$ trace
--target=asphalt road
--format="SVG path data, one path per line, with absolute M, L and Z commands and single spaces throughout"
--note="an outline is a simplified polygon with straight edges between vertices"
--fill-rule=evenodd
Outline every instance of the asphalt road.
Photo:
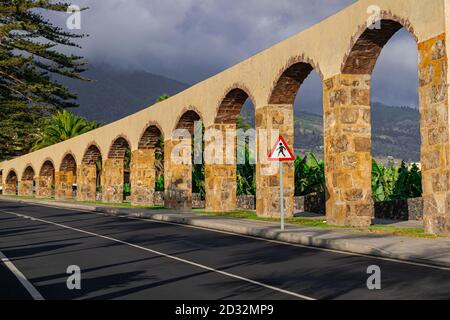
M 293 299 L 450 299 L 450 271 L 444 268 L 419 265 L 279 243 L 174 224 L 109 216 L 72 210 L 5 202 L 0 202 L 0 251 L 46 300 L 75 299 L 175 299 L 179 300 L 208 299 L 282 300 Z M 0 263 L 0 299 L 29 299 L 33 298 L 5 263 Z M 66 283 L 68 278 L 67 269 L 71 264 L 81 268 L 81 290 L 68 290 Z M 366 283 L 368 279 L 367 268 L 373 264 L 381 268 L 381 290 L 369 290 Z

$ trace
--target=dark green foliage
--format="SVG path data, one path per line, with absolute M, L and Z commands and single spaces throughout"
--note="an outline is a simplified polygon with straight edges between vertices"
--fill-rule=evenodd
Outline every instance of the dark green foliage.
M 123 186 L 123 196 L 125 200 L 127 197 L 131 195 L 131 186 L 130 182 L 125 182 Z
M 192 179 L 192 192 L 195 193 L 199 193 L 203 201 L 205 198 L 205 178 L 204 165 L 202 164 L 194 164 L 193 166 Z
M 297 157 L 294 163 L 295 167 L 295 196 L 302 196 L 314 193 L 320 194 L 324 194 L 326 189 L 325 185 L 324 162 L 322 161 L 318 161 L 314 155 L 311 153 L 303 158 Z
M 388 166 L 386 167 L 382 164 L 377 163 L 374 159 L 372 167 L 372 194 L 374 201 L 381 201 L 398 200 L 418 197 L 422 197 L 422 179 L 420 170 L 416 164 L 414 164 L 408 168 L 404 161 L 400 166 Z
M 47 11 L 66 12 L 68 4 L 45 0 L 2 0 L 0 7 L 0 112 L 0 127 L 2 128 L 0 136 L 0 161 L 28 152 L 43 117 L 56 110 L 77 105 L 73 100 L 77 97 L 60 84 L 53 80 L 54 75 L 82 80 L 80 73 L 84 71 L 84 63 L 79 56 L 62 54 L 57 50 L 57 46 L 78 47 L 72 40 L 83 36 L 73 34 L 56 27 L 42 17 L 40 12 Z
M 83 118 L 75 115 L 66 110 L 61 111 L 57 111 L 55 115 L 49 118 L 44 118 L 42 121 L 43 123 L 35 135 L 35 140 L 31 149 L 32 152 L 49 146 L 72 138 L 100 127 L 100 126 L 96 121 L 90 122 Z
M 164 192 L 164 175 L 160 175 L 156 177 L 155 184 L 155 191 L 162 192 Z
M 156 101 L 154 102 L 158 103 L 166 100 L 170 98 L 170 95 L 166 94 L 164 94 L 160 96 L 156 99 Z
M 250 160 L 255 158 L 254 151 L 249 148 L 248 141 L 238 141 L 239 144 L 244 144 L 245 152 L 245 164 L 237 164 L 237 195 L 256 195 L 256 167 L 253 163 L 252 165 Z M 252 128 L 250 119 L 245 117 L 239 116 L 237 119 L 237 129 L 243 129 L 244 131 L 248 130 Z M 244 146 L 240 145 L 239 147 L 241 148 Z

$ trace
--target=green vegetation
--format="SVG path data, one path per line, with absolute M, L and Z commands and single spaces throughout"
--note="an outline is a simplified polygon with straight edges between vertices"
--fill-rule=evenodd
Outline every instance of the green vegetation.
M 158 103 L 166 100 L 170 98 L 170 95 L 166 94 L 164 94 L 160 96 L 156 99 L 156 101 L 154 102 Z
M 253 164 L 251 164 L 251 160 L 255 159 L 254 150 L 249 148 L 249 141 L 238 141 L 238 149 L 245 149 L 245 164 L 237 164 L 237 195 L 256 195 L 256 166 Z M 237 119 L 237 129 L 242 129 L 245 131 L 251 129 L 252 127 L 250 124 L 251 120 L 245 117 L 239 116 Z
M 383 165 L 373 161 L 372 176 L 372 194 L 374 201 L 381 201 L 396 200 L 420 197 L 422 196 L 422 179 L 420 170 L 416 164 L 414 164 L 409 167 L 403 162 L 398 166 L 393 166 L 391 165 L 386 167 Z
M 50 118 L 45 119 L 41 130 L 38 131 L 36 135 L 36 139 L 30 151 L 35 151 L 49 146 L 72 138 L 97 128 L 101 126 L 95 122 L 89 122 L 85 119 L 74 115 L 66 110 L 58 111 Z
M 295 166 L 295 196 L 302 196 L 314 193 L 320 194 L 324 194 L 326 189 L 325 184 L 325 180 L 324 161 L 320 161 L 314 156 L 315 155 L 311 153 L 303 158 L 297 157 L 294 164 Z
M 394 200 L 402 200 L 412 198 L 421 197 L 422 193 L 422 182 L 421 173 L 419 168 L 415 163 L 408 167 L 404 161 L 398 166 L 390 165 L 386 166 L 373 160 L 372 177 L 372 194 L 375 202 Z M 298 157 L 295 161 L 295 196 L 302 196 L 313 193 L 320 194 L 324 194 L 326 190 L 325 182 L 324 165 L 324 161 L 318 161 L 314 154 L 311 153 L 303 158 Z
M 436 238 L 436 236 L 426 234 L 422 228 L 401 228 L 392 226 L 378 225 L 373 225 L 367 228 L 358 228 L 340 227 L 327 224 L 328 223 L 321 218 L 294 217 L 286 219 L 286 222 L 290 224 L 303 226 L 304 227 L 308 227 L 328 229 L 334 229 L 346 232 L 361 232 L 379 234 L 383 234 L 412 237 L 425 238 Z M 270 222 L 279 222 L 279 219 L 273 218 L 258 217 L 255 211 L 245 211 L 245 210 L 229 212 L 222 212 L 218 213 L 214 212 L 209 212 L 202 209 L 196 209 L 195 212 L 202 215 L 216 216 L 240 219 L 245 219 Z
M 0 9 L 0 38 L 1 42 L 0 51 L 0 107 L 2 111 L 0 115 L 0 160 L 8 159 L 29 152 L 41 125 L 45 123 L 44 118 L 58 110 L 78 105 L 72 100 L 77 97 L 65 87 L 54 80 L 56 75 L 63 78 L 83 79 L 80 74 L 84 71 L 85 64 L 80 57 L 61 53 L 62 47 L 78 47 L 74 40 L 83 36 L 67 32 L 55 26 L 40 14 L 45 11 L 60 12 L 66 12 L 69 4 L 45 0 L 3 0 Z

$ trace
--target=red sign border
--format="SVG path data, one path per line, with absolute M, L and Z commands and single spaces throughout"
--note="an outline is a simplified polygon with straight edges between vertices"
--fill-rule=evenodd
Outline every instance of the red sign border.
M 295 157 L 291 150 L 289 146 L 284 139 L 282 135 L 280 135 L 271 151 L 269 155 L 269 161 L 277 161 L 281 162 L 290 161 L 294 161 L 295 159 Z M 270 156 L 273 155 L 275 151 L 278 146 L 279 142 L 283 142 L 284 146 L 285 145 L 290 156 L 290 158 L 279 159 L 275 159 Z

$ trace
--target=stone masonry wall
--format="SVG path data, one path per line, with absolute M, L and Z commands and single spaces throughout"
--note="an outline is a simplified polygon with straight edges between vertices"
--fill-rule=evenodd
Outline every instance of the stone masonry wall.
M 33 196 L 33 180 L 23 180 L 19 182 L 19 186 L 18 195 L 21 196 Z
M 371 176 L 372 168 L 371 145 L 370 91 L 370 75 L 353 75 L 341 74 L 324 81 L 324 129 L 325 151 L 325 169 L 327 189 L 327 219 L 330 224 L 344 226 L 370 226 L 372 217 L 371 192 Z
M 295 197 L 295 211 L 298 212 L 306 212 L 320 214 L 325 214 L 326 212 L 326 205 L 324 197 L 320 195 L 314 194 L 309 194 L 311 195 L 301 196 Z
M 51 176 L 39 176 L 35 178 L 36 184 L 36 192 L 35 196 L 38 198 L 50 198 L 54 197 L 53 177 Z
M 228 144 L 228 147 L 232 153 L 232 163 L 227 162 L 227 151 L 226 130 L 236 130 L 236 125 L 224 124 L 217 124 L 211 127 L 222 133 L 222 150 L 217 150 L 213 147 L 219 145 L 218 141 L 210 137 L 205 143 L 205 159 L 207 159 L 205 166 L 205 181 L 206 203 L 206 210 L 215 212 L 222 211 L 232 211 L 236 209 L 236 193 L 237 189 L 236 182 L 236 153 L 235 140 L 232 149 Z M 214 162 L 217 164 L 212 164 Z
M 77 197 L 77 201 L 96 201 L 96 186 L 97 182 L 96 171 L 96 164 L 83 164 L 78 166 Z
M 426 233 L 443 234 L 450 234 L 450 190 L 449 185 L 450 173 L 449 118 L 448 112 L 449 104 L 447 77 L 448 71 L 448 60 L 445 47 L 445 34 L 419 44 L 419 93 L 420 101 L 422 146 L 421 144 L 424 209 L 424 221 Z
M 292 105 L 270 105 L 268 106 L 256 109 L 257 147 L 258 152 L 258 159 L 256 167 L 257 190 L 256 207 L 257 215 L 264 217 L 279 217 L 280 213 L 279 171 L 277 163 L 269 162 L 268 156 L 278 136 L 271 130 L 277 130 L 283 136 L 290 148 L 293 148 L 294 142 L 294 118 Z M 284 162 L 283 167 L 284 203 L 285 213 L 287 217 L 292 216 L 294 212 L 294 162 Z M 266 130 L 263 135 L 261 129 Z
M 58 171 L 60 172 L 55 172 L 55 199 L 60 200 L 71 199 L 73 195 L 72 192 L 73 185 L 75 180 L 74 179 L 74 174 L 70 171 Z
M 256 209 L 255 196 L 251 195 L 240 195 L 242 196 L 237 196 L 237 204 L 236 206 L 238 210 L 254 210 Z
M 180 143 L 185 143 L 188 149 L 190 148 L 191 141 L 181 141 L 165 140 L 164 162 L 165 202 L 165 207 L 173 209 L 192 209 L 192 164 L 180 163 L 175 162 L 172 156 L 172 149 Z M 179 153 L 178 156 L 182 156 Z
M 423 198 L 411 198 L 413 199 L 378 202 L 374 202 L 374 214 L 375 218 L 383 219 L 398 220 L 402 220 L 423 221 Z
M 9 182 L 5 182 L 4 187 L 3 194 L 6 195 L 16 195 L 17 192 L 16 187 L 16 182 L 17 181 L 13 180 Z
M 130 176 L 131 188 L 131 196 L 130 198 L 132 205 L 146 205 L 150 206 L 153 205 L 153 200 L 154 194 L 156 173 L 155 168 L 155 149 L 140 149 L 132 152 L 131 163 L 131 172 Z
M 119 203 L 123 203 L 123 195 L 124 173 L 124 159 L 111 158 L 113 159 L 106 159 L 103 164 L 102 183 L 102 202 Z

